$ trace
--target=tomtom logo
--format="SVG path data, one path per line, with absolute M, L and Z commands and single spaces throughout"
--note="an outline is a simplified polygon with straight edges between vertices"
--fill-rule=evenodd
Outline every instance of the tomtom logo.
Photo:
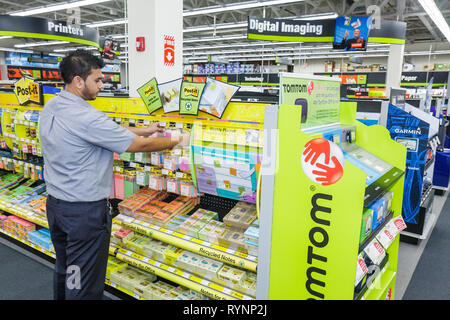
M 337 145 L 323 138 L 318 138 L 310 141 L 306 144 L 301 159 L 302 169 L 311 181 L 321 184 L 325 186 L 334 184 L 343 176 L 345 160 L 343 153 Z
M 308 87 L 307 91 L 310 96 L 312 94 L 314 89 L 314 85 L 313 81 L 311 81 L 308 83 Z

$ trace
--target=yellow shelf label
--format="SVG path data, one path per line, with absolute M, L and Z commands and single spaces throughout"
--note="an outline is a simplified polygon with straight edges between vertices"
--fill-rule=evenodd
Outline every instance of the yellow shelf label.
M 238 299 L 242 300 L 244 296 L 241 294 L 237 292 L 233 291 L 231 293 L 232 296 Z
M 222 290 L 225 288 L 221 286 L 212 282 L 210 282 L 209 284 L 208 282 L 208 287 L 209 287 L 215 290 L 222 292 Z
M 200 283 L 201 283 L 202 279 L 196 276 L 192 275 L 188 277 L 190 278 L 189 279 L 195 282 Z

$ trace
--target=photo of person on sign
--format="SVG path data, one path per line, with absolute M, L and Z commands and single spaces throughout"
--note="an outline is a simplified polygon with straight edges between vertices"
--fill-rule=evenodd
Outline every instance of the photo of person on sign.
M 335 37 L 333 47 L 335 49 L 350 51 L 365 51 L 367 46 L 367 42 L 370 24 L 371 24 L 371 17 L 338 17 L 336 20 Z

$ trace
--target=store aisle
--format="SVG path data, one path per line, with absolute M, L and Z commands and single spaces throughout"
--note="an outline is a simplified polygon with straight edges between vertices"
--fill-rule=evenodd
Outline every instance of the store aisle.
M 33 259 L 9 247 L 4 244 L 0 243 L 0 300 L 53 300 L 53 290 L 52 286 L 53 280 L 53 270 L 43 264 L 38 262 Z
M 450 247 L 450 199 L 448 195 L 440 215 L 418 263 L 404 295 L 402 300 L 450 300 L 450 280 L 449 275 L 450 257 L 449 253 Z

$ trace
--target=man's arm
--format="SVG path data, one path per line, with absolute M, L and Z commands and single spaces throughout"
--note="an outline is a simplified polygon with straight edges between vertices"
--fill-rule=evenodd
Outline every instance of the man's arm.
M 189 146 L 190 134 L 180 134 L 182 135 L 171 137 L 144 138 L 140 136 L 136 136 L 132 143 L 126 151 L 129 152 L 155 152 L 162 151 L 167 149 L 171 149 L 177 145 L 182 146 Z

